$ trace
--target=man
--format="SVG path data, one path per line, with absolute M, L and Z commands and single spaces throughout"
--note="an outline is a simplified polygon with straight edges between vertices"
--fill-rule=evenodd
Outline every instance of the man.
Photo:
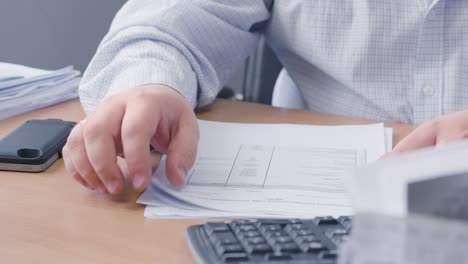
M 362 0 L 186 0 L 173 1 L 132 0 L 117 15 L 108 34 L 102 42 L 83 79 L 80 89 L 81 101 L 89 117 L 74 128 L 64 149 L 65 164 L 69 173 L 82 184 L 91 189 L 114 194 L 123 191 L 124 180 L 116 161 L 118 155 L 125 155 L 131 181 L 135 189 L 144 190 L 150 181 L 151 173 L 148 147 L 150 143 L 158 150 L 167 154 L 167 175 L 174 185 L 183 186 L 187 172 L 193 164 L 197 146 L 198 130 L 193 108 L 210 103 L 233 72 L 255 48 L 260 36 L 264 35 L 304 97 L 309 110 L 381 120 L 418 124 L 418 128 L 395 148 L 394 153 L 460 139 L 468 136 L 468 90 L 465 86 L 468 79 L 468 19 L 468 2 L 459 0 L 404 0 L 384 1 Z

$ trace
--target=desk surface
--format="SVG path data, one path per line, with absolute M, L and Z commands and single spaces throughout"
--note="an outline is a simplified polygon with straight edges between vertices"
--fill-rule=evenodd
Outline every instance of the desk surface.
M 113 197 L 96 194 L 84 189 L 65 173 L 63 162 L 61 159 L 45 172 L 40 174 L 0 172 L 0 258 L 3 263 L 81 263 L 193 263 L 184 238 L 184 228 L 201 220 L 148 220 L 143 217 L 144 206 L 134 204 L 137 194 L 130 191 L 119 196 Z M 218 101 L 213 105 L 197 115 L 200 119 L 240 122 L 320 124 L 326 125 L 370 123 L 365 120 L 334 116 L 295 110 L 285 110 L 262 105 L 227 101 Z M 78 121 L 85 117 L 77 100 L 6 120 L 0 122 L 0 138 L 25 121 L 31 119 L 59 118 Z M 386 125 L 394 128 L 394 143 L 398 141 L 412 130 L 413 126 L 388 123 Z

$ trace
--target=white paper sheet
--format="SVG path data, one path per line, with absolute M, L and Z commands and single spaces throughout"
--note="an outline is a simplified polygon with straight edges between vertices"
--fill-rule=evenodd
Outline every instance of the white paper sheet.
M 150 188 L 138 199 L 139 203 L 150 205 L 144 214 L 149 217 L 287 217 L 309 218 L 319 215 L 347 215 L 352 214 L 350 199 L 343 184 L 343 177 L 349 177 L 355 167 L 377 159 L 383 155 L 388 148 L 383 124 L 378 124 L 359 126 L 315 126 L 275 124 L 262 125 L 258 124 L 242 124 L 199 121 L 201 136 L 195 166 L 189 173 L 187 186 L 180 190 L 171 188 L 165 176 L 165 165 L 163 161 L 155 174 Z
M 8 80 L 6 81 L 0 81 L 0 120 L 16 115 L 69 100 L 79 97 L 78 96 L 77 88 L 80 81 L 80 72 L 75 70 L 71 66 L 55 71 L 49 71 L 13 64 L 0 62 L 0 80 Z
M 20 76 L 25 78 L 29 78 L 44 75 L 52 72 L 48 71 L 29 67 L 21 65 L 14 64 L 8 63 L 0 62 L 0 79 L 16 76 Z
M 386 127 L 384 131 L 385 131 L 385 142 L 386 152 L 388 152 L 392 151 L 393 147 L 393 130 L 392 128 L 388 128 Z

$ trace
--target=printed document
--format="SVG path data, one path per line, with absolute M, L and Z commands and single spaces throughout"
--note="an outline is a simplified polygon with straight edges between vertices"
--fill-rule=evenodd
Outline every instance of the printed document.
M 137 202 L 148 205 L 144 214 L 148 217 L 169 217 L 174 218 L 199 217 L 285 217 L 309 218 L 321 215 L 352 215 L 351 201 L 344 185 L 344 178 L 349 177 L 355 168 L 380 158 L 386 151 L 391 131 L 385 130 L 383 124 L 377 124 L 353 126 L 322 126 L 275 124 L 243 124 L 203 121 L 199 120 L 200 140 L 195 164 L 188 174 L 186 187 L 179 189 L 172 188 L 165 175 L 165 159 L 163 159 L 153 178 L 151 185 Z

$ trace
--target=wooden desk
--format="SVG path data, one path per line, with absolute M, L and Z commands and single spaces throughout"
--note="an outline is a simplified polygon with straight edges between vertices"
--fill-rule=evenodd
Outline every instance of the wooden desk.
M 130 192 L 117 197 L 103 196 L 84 189 L 65 173 L 62 159 L 42 174 L 0 172 L 0 263 L 116 263 L 193 263 L 183 235 L 186 226 L 204 221 L 196 220 L 148 220 L 143 217 L 143 206 L 135 204 L 137 194 Z M 262 105 L 224 101 L 219 101 L 197 116 L 202 119 L 243 122 L 320 124 L 327 125 L 369 123 L 369 121 L 293 110 L 278 109 Z M 0 138 L 25 121 L 31 119 L 59 118 L 78 121 L 85 117 L 77 100 L 13 118 L 0 122 Z M 386 124 L 394 128 L 394 142 L 397 142 L 414 128 L 408 125 Z

